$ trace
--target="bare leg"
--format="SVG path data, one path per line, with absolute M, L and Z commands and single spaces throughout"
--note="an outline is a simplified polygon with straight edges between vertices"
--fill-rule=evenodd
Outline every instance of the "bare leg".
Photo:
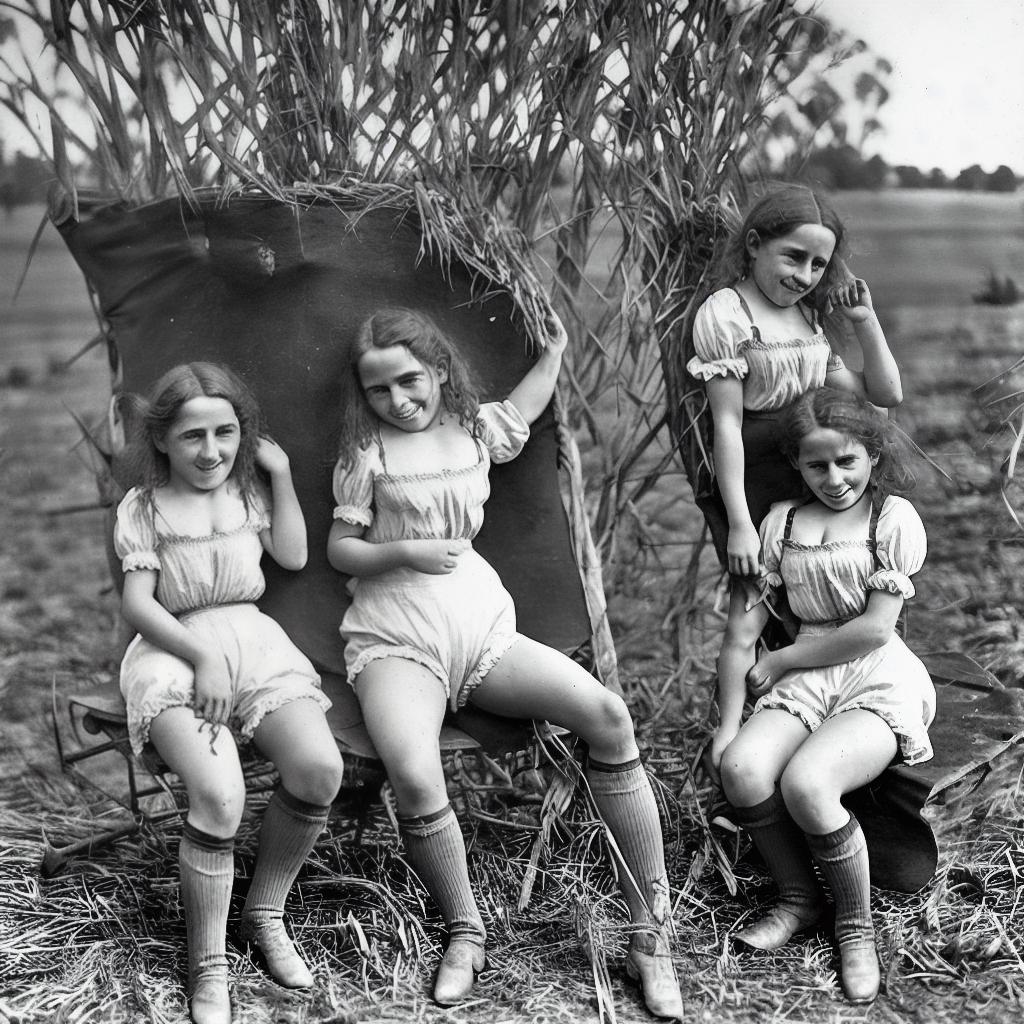
M 229 731 L 222 728 L 215 734 L 195 717 L 191 708 L 180 707 L 163 710 L 151 724 L 150 738 L 160 755 L 185 784 L 190 803 L 179 851 L 179 867 L 188 945 L 190 1012 L 195 1024 L 230 1024 L 230 1001 L 227 981 L 226 926 L 234 873 L 234 840 L 244 804 L 244 781 L 234 741 Z
M 269 713 L 255 730 L 255 744 L 277 766 L 282 782 L 268 803 L 261 828 L 258 855 L 242 915 L 242 936 L 262 953 L 270 974 L 284 987 L 299 988 L 312 986 L 313 978 L 286 931 L 283 922 L 285 902 L 295 880 L 327 822 L 330 806 L 340 784 L 344 764 L 321 708 L 313 701 L 299 698 Z
M 892 761 L 897 749 L 896 737 L 885 722 L 870 711 L 854 710 L 827 720 L 793 758 L 783 774 L 782 790 L 795 821 L 805 829 L 810 847 L 832 891 L 836 906 L 835 934 L 840 953 L 842 987 L 850 1000 L 857 1003 L 870 1002 L 877 995 L 880 979 L 870 902 L 870 874 L 866 843 L 858 822 L 841 804 L 840 796 L 876 778 Z
M 544 719 L 572 730 L 588 744 L 590 755 L 587 778 L 593 797 L 623 862 L 619 877 L 633 924 L 639 926 L 632 939 L 627 967 L 641 981 L 647 1006 L 656 1016 L 681 1017 L 683 1006 L 664 928 L 670 901 L 660 822 L 649 780 L 639 758 L 631 718 L 626 703 L 564 654 L 526 638 L 520 638 L 472 693 L 471 700 L 480 707 L 508 716 Z
M 776 949 L 786 944 L 793 935 L 818 921 L 824 908 L 824 901 L 804 835 L 789 815 L 777 783 L 788 762 L 809 736 L 809 731 L 798 719 L 784 711 L 764 710 L 751 717 L 725 752 L 721 765 L 723 788 L 735 809 L 736 819 L 747 830 L 778 887 L 778 901 L 771 911 L 752 925 L 734 934 L 735 940 L 758 949 Z
M 408 859 L 440 910 L 449 930 L 449 940 L 434 986 L 434 1000 L 445 1006 L 463 1001 L 471 993 L 476 973 L 484 968 L 485 929 L 468 877 L 465 843 L 459 825 L 448 799 L 439 746 L 439 734 L 447 703 L 440 681 L 423 666 L 394 657 L 371 662 L 357 679 L 357 692 L 367 730 L 384 764 L 397 799 L 400 827 Z

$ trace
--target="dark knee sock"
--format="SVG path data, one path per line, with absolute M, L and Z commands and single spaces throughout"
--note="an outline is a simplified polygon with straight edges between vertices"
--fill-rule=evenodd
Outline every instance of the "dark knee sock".
M 280 785 L 269 800 L 261 826 L 256 863 L 242 915 L 258 922 L 282 917 L 287 896 L 301 868 L 327 823 L 330 806 L 311 804 L 296 798 Z
M 661 925 L 669 915 L 670 903 L 662 832 L 657 806 L 648 776 L 638 757 L 620 764 L 608 764 L 590 758 L 586 770 L 586 777 L 598 811 L 607 826 L 636 886 L 620 871 L 620 883 L 634 924 Z
M 201 976 L 227 971 L 226 946 L 226 927 L 234 874 L 234 837 L 219 838 L 199 830 L 186 821 L 184 825 L 179 850 L 180 889 L 187 934 L 190 990 Z
M 867 846 L 863 831 L 855 817 L 851 813 L 849 822 L 839 829 L 824 835 L 806 834 L 807 842 L 832 891 L 836 909 L 835 932 L 837 941 L 841 944 L 844 940 L 873 938 L 874 932 L 870 903 L 870 874 Z
M 821 890 L 815 874 L 807 839 L 789 815 L 781 791 L 777 787 L 771 796 L 758 804 L 747 807 L 734 807 L 735 818 L 749 834 L 777 885 L 779 894 L 778 905 L 802 917 L 822 902 Z
M 449 938 L 469 939 L 483 945 L 486 933 L 469 880 L 466 847 L 457 818 L 450 804 L 440 810 L 424 816 L 399 816 L 398 821 L 408 860 L 439 908 L 449 930 Z

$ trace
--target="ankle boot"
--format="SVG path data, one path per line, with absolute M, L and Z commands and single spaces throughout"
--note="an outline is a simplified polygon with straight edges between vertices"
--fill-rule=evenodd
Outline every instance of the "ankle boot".
M 868 854 L 864 833 L 851 813 L 848 823 L 841 828 L 825 835 L 807 835 L 808 843 L 832 891 L 836 909 L 835 933 L 841 961 L 840 981 L 847 998 L 856 1003 L 869 1003 L 878 995 L 880 976 L 870 904 L 870 883 Z
M 278 918 L 260 918 L 253 915 L 243 918 L 240 930 L 240 936 L 251 952 L 256 951 L 261 955 L 268 973 L 282 986 L 288 988 L 310 988 L 314 983 L 314 978 L 286 931 L 282 920 Z
M 451 1006 L 462 1002 L 470 996 L 478 973 L 484 969 L 486 960 L 483 945 L 476 937 L 456 936 L 450 940 L 438 969 L 433 990 L 434 1001 L 440 1006 Z
M 646 1008 L 654 1017 L 678 1020 L 683 1018 L 684 1006 L 667 936 L 663 928 L 655 934 L 648 933 L 634 938 L 627 955 L 626 968 L 628 977 L 639 984 Z
M 199 970 L 190 980 L 190 993 L 189 1004 L 190 1018 L 193 1024 L 231 1024 L 231 1008 L 228 984 L 227 968 L 218 966 Z

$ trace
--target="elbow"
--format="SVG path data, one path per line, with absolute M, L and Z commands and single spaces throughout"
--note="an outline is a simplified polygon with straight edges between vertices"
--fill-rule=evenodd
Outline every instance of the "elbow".
M 886 382 L 883 386 L 873 389 L 866 396 L 868 400 L 878 407 L 890 409 L 900 406 L 903 401 L 903 392 L 901 382 L 897 379 Z

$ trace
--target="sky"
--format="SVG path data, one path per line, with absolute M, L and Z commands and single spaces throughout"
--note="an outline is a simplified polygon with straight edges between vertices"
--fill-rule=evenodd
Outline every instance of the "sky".
M 866 151 L 880 154 L 889 165 L 910 164 L 927 171 L 936 165 L 952 176 L 975 162 L 990 173 L 1001 163 L 1024 175 L 1024 0 L 821 0 L 814 6 L 835 25 L 864 40 L 876 55 L 886 58 L 894 67 L 888 81 L 891 97 L 877 114 L 887 131 L 869 141 Z

